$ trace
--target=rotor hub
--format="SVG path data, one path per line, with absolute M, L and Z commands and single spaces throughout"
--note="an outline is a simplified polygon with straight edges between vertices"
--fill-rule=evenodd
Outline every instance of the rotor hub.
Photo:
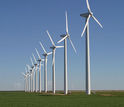
M 55 47 L 57 46 L 53 46 L 49 48 L 54 49 L 57 48 Z
M 45 54 L 42 55 L 44 56 L 48 56 L 46 52 Z
M 41 62 L 41 59 L 37 60 L 37 61 Z
M 93 12 L 90 12 L 90 15 L 93 16 Z
M 33 64 L 36 66 L 37 66 L 37 64 Z

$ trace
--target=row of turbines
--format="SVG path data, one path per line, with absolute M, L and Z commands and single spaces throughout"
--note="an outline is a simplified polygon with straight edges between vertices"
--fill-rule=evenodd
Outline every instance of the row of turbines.
M 76 54 L 76 50 L 74 45 L 71 39 L 68 28 L 68 23 L 67 12 L 65 12 L 66 22 L 66 33 L 60 36 L 63 38 L 56 43 L 60 43 L 64 41 L 64 46 L 57 46 L 53 40 L 48 30 L 46 32 L 52 44 L 52 46 L 50 47 L 52 50 L 52 52 L 47 52 L 44 47 L 42 43 L 40 42 L 39 42 L 41 47 L 44 52 L 44 53 L 41 55 L 45 57 L 42 59 L 40 55 L 40 54 L 36 48 L 35 48 L 37 55 L 39 59 L 37 60 L 34 55 L 35 54 L 32 54 L 34 61 L 34 63 L 31 57 L 30 58 L 32 64 L 31 66 L 27 65 L 25 66 L 29 69 L 26 69 L 26 73 L 21 73 L 24 75 L 25 81 L 25 92 L 42 92 L 41 79 L 41 70 L 44 66 L 44 92 L 47 93 L 47 57 L 52 54 L 52 91 L 54 95 L 56 91 L 55 80 L 55 57 L 56 49 L 59 48 L 64 48 L 64 94 L 68 94 L 68 90 L 67 67 L 67 40 L 69 40 L 73 49 L 75 52 Z M 82 38 L 85 32 L 86 34 L 85 38 L 86 52 L 85 50 L 86 54 L 86 92 L 89 96 L 91 94 L 91 90 L 90 75 L 90 49 L 89 32 L 89 21 L 91 17 L 98 23 L 101 28 L 103 28 L 103 27 L 100 23 L 94 16 L 92 11 L 91 10 L 88 0 L 86 0 L 87 8 L 88 8 L 88 12 L 83 14 L 80 14 L 80 16 L 85 18 L 86 19 L 86 23 L 84 27 L 83 31 L 81 35 Z M 39 72 L 39 82 L 38 79 L 38 70 Z

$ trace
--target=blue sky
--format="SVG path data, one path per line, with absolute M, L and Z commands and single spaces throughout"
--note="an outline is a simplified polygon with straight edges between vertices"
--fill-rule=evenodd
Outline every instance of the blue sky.
M 73 43 L 74 43 L 77 50 L 77 54 L 75 54 L 69 42 L 68 43 L 68 81 L 69 89 L 78 90 L 85 89 L 85 37 L 81 38 L 81 34 L 86 20 L 80 17 L 81 13 L 87 12 L 86 0 L 10 0 L 0 0 L 0 90 L 18 90 L 23 89 L 23 83 L 24 85 L 23 77 L 20 72 L 25 72 L 25 64 L 31 65 L 30 59 L 28 58 L 32 55 L 32 51 L 36 57 L 35 47 L 40 51 L 41 55 L 43 52 L 38 42 L 42 41 L 43 44 L 47 51 L 52 51 L 48 48 L 52 45 L 46 33 L 47 29 L 56 43 L 60 39 L 60 35 L 65 33 L 65 11 L 67 10 L 68 13 L 69 29 Z M 123 15 L 124 5 L 123 7 L 124 1 L 122 0 L 89 0 L 90 5 L 93 12 L 95 16 L 100 21 L 104 28 L 105 29 L 100 28 L 92 18 L 90 21 L 90 40 L 91 62 L 91 79 L 92 83 L 91 88 L 98 90 L 110 89 L 123 90 L 124 88 L 123 81 L 124 83 L 124 35 L 123 37 L 124 32 L 123 28 L 124 24 L 124 13 Z M 63 49 L 58 49 L 56 52 L 56 85 L 57 89 L 63 89 L 63 80 L 64 76 L 63 65 Z M 49 56 L 48 61 L 48 88 L 51 89 L 51 76 L 52 72 L 51 65 L 51 56 Z M 43 71 L 42 76 L 43 78 Z

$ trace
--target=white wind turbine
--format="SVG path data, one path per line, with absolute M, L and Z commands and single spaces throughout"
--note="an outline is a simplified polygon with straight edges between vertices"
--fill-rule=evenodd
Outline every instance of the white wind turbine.
M 37 54 L 39 58 L 38 60 L 39 64 L 39 92 L 43 91 L 42 90 L 41 83 L 41 64 L 43 60 L 44 62 L 44 59 L 42 59 L 37 49 L 35 48 Z
M 28 82 L 29 86 L 29 92 L 31 92 L 31 74 L 29 70 L 28 73 L 28 78 L 29 84 Z
M 33 81 L 31 80 L 33 80 L 32 73 L 32 68 L 28 65 L 26 65 L 28 69 L 29 72 L 30 70 L 30 91 L 33 92 L 33 88 L 32 85 Z
M 44 61 L 45 59 L 44 64 L 44 90 L 46 94 L 47 92 L 47 59 L 48 55 L 51 55 L 53 53 L 51 52 L 47 53 L 47 52 L 43 46 L 41 42 L 39 42 L 41 47 L 42 47 L 42 48 L 44 52 L 43 57 L 44 55 Z
M 28 70 L 27 72 L 27 68 L 25 68 L 26 72 L 25 77 L 26 75 L 27 85 L 27 92 L 30 92 L 30 76 Z
M 28 70 L 26 74 L 27 76 L 27 91 L 30 92 L 30 76 Z
M 101 28 L 103 28 L 99 21 L 95 18 L 90 8 L 90 6 L 88 0 L 86 0 L 88 11 L 88 13 L 81 14 L 80 16 L 85 17 L 86 18 L 86 22 L 85 26 L 81 35 L 82 38 L 86 30 L 86 92 L 89 96 L 91 93 L 90 78 L 90 52 L 89 37 L 89 21 L 91 17 L 98 23 Z
M 21 74 L 24 76 L 24 89 L 26 93 L 28 88 L 27 79 L 27 69 L 25 67 L 26 72 Z
M 63 41 L 64 41 L 64 93 L 67 94 L 68 94 L 68 86 L 67 73 L 67 38 L 68 38 L 72 46 L 72 47 L 76 53 L 76 50 L 70 37 L 70 35 L 68 29 L 68 23 L 67 12 L 65 12 L 66 20 L 66 34 L 60 36 L 63 37 L 60 41 L 57 42 L 59 43 Z
M 32 52 L 33 59 L 34 57 L 35 65 L 34 63 L 35 69 L 35 90 L 37 93 L 38 89 L 38 85 L 37 72 L 38 70 L 37 65 L 37 61 L 33 53 Z
M 35 78 L 34 75 L 35 77 L 34 72 L 35 74 L 34 67 L 35 69 L 34 64 L 32 58 L 30 56 L 30 59 L 32 66 L 31 65 L 32 71 L 32 89 L 34 93 L 35 89 Z
M 27 89 L 27 79 L 26 74 L 22 73 L 22 74 L 24 77 L 24 90 L 26 93 Z
M 55 54 L 56 48 L 63 48 L 65 46 L 56 46 L 49 33 L 48 30 L 46 31 L 50 39 L 53 46 L 49 48 L 53 49 L 52 50 L 52 90 L 55 95 Z

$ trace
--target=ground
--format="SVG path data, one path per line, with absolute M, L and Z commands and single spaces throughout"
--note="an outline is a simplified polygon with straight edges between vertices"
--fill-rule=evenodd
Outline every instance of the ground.
M 63 94 L 59 92 L 57 95 L 38 93 L 34 93 L 16 92 L 0 92 L 0 107 L 124 107 L 124 91 L 103 91 L 99 92 L 93 92 L 92 95 L 88 96 L 83 92 L 72 92 L 68 95 L 63 95 Z

